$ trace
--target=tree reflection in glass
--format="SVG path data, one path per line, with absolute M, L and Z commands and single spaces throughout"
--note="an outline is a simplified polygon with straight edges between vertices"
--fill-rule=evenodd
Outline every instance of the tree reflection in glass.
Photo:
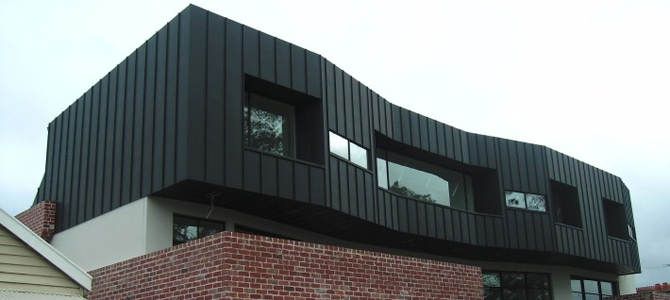
M 283 156 L 293 157 L 293 120 L 294 116 L 293 107 L 287 104 L 254 94 L 250 94 L 244 106 L 244 119 L 245 119 L 243 131 L 244 135 L 244 142 L 247 147 L 253 148 L 258 150 Z

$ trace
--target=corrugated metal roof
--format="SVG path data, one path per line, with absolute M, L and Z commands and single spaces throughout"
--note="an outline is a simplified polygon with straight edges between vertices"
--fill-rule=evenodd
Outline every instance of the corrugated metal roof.
M 87 299 L 81 296 L 71 295 L 52 294 L 44 293 L 29 292 L 21 291 L 14 291 L 0 290 L 0 300 L 54 300 L 78 300 L 82 299 L 85 300 Z

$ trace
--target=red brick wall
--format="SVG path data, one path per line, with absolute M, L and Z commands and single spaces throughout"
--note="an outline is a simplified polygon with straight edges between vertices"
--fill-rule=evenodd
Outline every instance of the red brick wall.
M 93 278 L 93 290 L 88 294 L 89 299 L 279 299 L 283 300 L 304 299 L 483 299 L 481 269 L 477 267 L 329 246 L 228 232 L 215 235 L 111 265 L 91 272 Z
M 605 299 L 609 300 L 670 300 L 670 294 L 662 292 L 652 291 L 639 291 L 635 294 L 631 294 L 627 295 L 610 297 Z
M 48 242 L 52 239 L 55 231 L 56 202 L 52 201 L 44 201 L 35 205 L 16 216 L 17 219 L 38 235 Z

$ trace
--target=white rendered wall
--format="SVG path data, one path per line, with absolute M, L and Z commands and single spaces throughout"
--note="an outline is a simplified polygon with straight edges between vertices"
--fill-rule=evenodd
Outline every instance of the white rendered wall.
M 619 277 L 619 283 L 620 293 L 621 295 L 632 294 L 636 293 L 635 282 L 635 276 L 633 275 L 625 275 Z
M 146 197 L 128 204 L 64 231 L 55 234 L 51 242 L 53 246 L 83 269 L 89 271 L 138 256 L 146 253 Z

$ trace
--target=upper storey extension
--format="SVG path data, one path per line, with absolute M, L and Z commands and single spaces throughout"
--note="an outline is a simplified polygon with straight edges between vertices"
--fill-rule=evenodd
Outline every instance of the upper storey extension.
M 639 272 L 640 266 L 629 193 L 621 179 L 547 147 L 469 133 L 392 104 L 320 55 L 194 6 L 189 6 L 86 92 L 49 125 L 46 170 L 35 201 L 57 200 L 57 231 L 65 230 L 150 194 L 226 207 L 347 240 L 454 257 L 567 265 L 623 274 Z

